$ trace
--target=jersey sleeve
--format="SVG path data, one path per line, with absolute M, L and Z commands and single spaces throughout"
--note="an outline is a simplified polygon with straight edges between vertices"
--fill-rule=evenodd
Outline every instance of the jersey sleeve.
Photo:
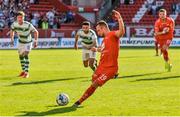
M 31 32 L 33 32 L 37 31 L 35 27 L 31 24 L 30 23 L 30 27 L 29 27 Z
M 95 32 L 93 31 L 92 35 L 92 39 L 95 40 L 97 40 L 97 36 Z
M 12 23 L 11 28 L 12 31 L 15 31 L 14 23 Z
M 159 24 L 157 20 L 155 23 L 154 30 L 155 32 L 159 32 Z
M 81 32 L 81 30 L 78 30 L 76 34 L 77 35 L 79 36 Z
M 95 32 L 94 33 L 92 37 L 93 41 L 97 44 L 95 45 L 98 46 L 97 36 Z
M 170 26 L 170 30 L 172 30 L 173 32 L 175 25 L 175 23 L 173 19 L 171 18 Z

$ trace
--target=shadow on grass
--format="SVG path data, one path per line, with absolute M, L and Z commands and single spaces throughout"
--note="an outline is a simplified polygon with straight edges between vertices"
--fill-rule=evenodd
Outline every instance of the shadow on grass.
M 1 78 L 0 76 L 0 80 L 12 80 L 20 77 L 18 76 L 5 76 L 7 77 L 2 76 Z
M 152 75 L 161 74 L 165 72 L 160 72 L 158 73 L 150 73 L 142 74 L 132 75 L 124 76 L 120 76 L 114 79 L 118 79 L 131 78 L 137 77 L 146 76 Z M 89 80 L 83 80 L 82 82 L 92 81 L 90 80 L 92 79 L 87 79 Z
M 158 73 L 152 73 L 140 74 L 134 75 L 122 76 L 121 76 L 116 79 L 120 78 L 118 79 L 125 78 L 131 78 L 136 77 L 147 76 L 152 75 L 161 74 L 165 72 L 160 72 Z
M 153 56 L 122 56 L 124 57 L 120 57 L 120 59 L 128 59 L 141 58 L 146 58 L 149 57 L 147 58 L 151 57 L 155 57 Z
M 42 112 L 38 112 L 30 111 L 31 112 L 26 111 L 22 111 L 20 112 L 25 114 L 19 115 L 17 116 L 45 116 L 57 114 L 61 114 L 75 111 L 78 109 L 76 108 L 71 106 L 68 107 L 65 107 L 52 109 L 47 111 Z M 83 107 L 79 107 L 77 108 L 82 108 Z
M 26 85 L 39 84 L 49 83 L 53 82 L 62 81 L 74 80 L 88 78 L 86 77 L 73 77 L 69 78 L 65 78 L 59 79 L 48 80 L 38 81 L 24 82 L 19 82 L 13 83 L 10 85 L 8 86 L 13 86 L 22 85 Z
M 153 78 L 139 79 L 133 81 L 129 81 L 131 82 L 144 81 L 151 81 L 158 80 L 162 80 L 175 79 L 180 78 L 180 76 L 167 76 L 167 77 Z

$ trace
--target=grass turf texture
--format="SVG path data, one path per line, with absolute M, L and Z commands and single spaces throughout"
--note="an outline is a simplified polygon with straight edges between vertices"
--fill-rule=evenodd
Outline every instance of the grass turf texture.
M 118 79 L 113 79 L 107 82 L 104 86 L 100 88 L 87 100 L 83 103 L 81 107 L 76 110 L 70 107 L 83 93 L 90 84 L 92 72 L 90 68 L 87 69 L 82 66 L 81 51 L 61 49 L 57 50 L 33 50 L 30 55 L 30 78 L 26 79 L 16 77 L 19 73 L 21 69 L 20 68 L 17 51 L 13 50 L 0 50 L 0 115 L 6 116 L 11 115 L 26 115 L 30 116 L 35 115 L 57 116 L 64 115 L 121 115 L 125 116 L 132 115 L 159 115 L 163 116 L 168 115 L 180 115 L 180 49 L 169 49 L 170 56 L 173 66 L 172 72 L 165 72 L 163 58 L 154 56 L 155 52 L 154 49 L 142 49 L 121 49 L 119 59 L 119 72 L 120 74 Z M 68 94 L 70 98 L 70 103 L 66 106 L 57 106 L 55 100 L 57 95 L 62 92 L 64 92 Z

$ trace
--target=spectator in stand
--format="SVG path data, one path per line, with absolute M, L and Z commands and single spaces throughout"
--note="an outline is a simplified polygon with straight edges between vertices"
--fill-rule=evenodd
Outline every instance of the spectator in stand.
M 68 11 L 66 15 L 67 19 L 66 23 L 70 23 L 74 21 L 73 13 L 70 11 Z
M 77 0 L 73 0 L 72 5 L 74 6 L 78 6 L 78 1 Z
M 0 29 L 4 28 L 5 26 L 5 20 L 4 19 L 0 19 Z
M 147 2 L 146 6 L 147 8 L 148 14 L 151 15 L 152 15 L 152 3 L 148 2 Z
M 71 37 L 74 38 L 75 38 L 75 36 L 77 31 L 75 30 L 74 29 L 71 33 Z
M 176 14 L 176 3 L 173 3 L 171 6 L 172 14 Z
M 15 4 L 16 6 L 19 2 L 19 0 L 15 0 Z
M 67 20 L 66 14 L 64 13 L 63 12 L 60 16 L 59 21 L 61 23 L 65 23 Z
M 110 29 L 113 30 L 114 30 L 115 27 L 116 29 L 117 24 L 111 17 L 108 23 Z
M 46 16 L 48 19 L 49 28 L 51 28 L 52 29 L 54 24 L 55 12 L 54 8 L 55 9 L 54 7 L 53 9 L 47 12 L 46 15 Z
M 39 0 L 34 0 L 35 5 L 36 4 L 39 4 Z
M 180 13 L 180 1 L 176 6 L 177 9 L 176 10 L 177 14 Z
M 34 25 L 37 29 L 38 27 L 40 16 L 39 12 L 35 12 L 34 14 L 33 12 L 33 19 L 31 19 L 31 23 L 33 24 L 33 27 Z
M 1 0 L 0 1 L 0 7 L 2 5 L 3 1 Z
M 129 5 L 130 0 L 124 0 L 124 4 Z
M 49 28 L 48 25 L 49 27 L 48 21 L 46 17 L 44 17 L 42 21 L 41 28 L 44 29 L 48 29 Z
M 60 24 L 59 19 L 57 16 L 54 20 L 53 30 L 54 29 L 59 29 L 60 28 Z
M 134 0 L 130 0 L 129 3 L 130 4 L 134 4 Z
M 3 0 L 3 5 L 6 7 L 10 6 L 9 5 L 9 0 Z
M 34 4 L 35 3 L 34 0 L 30 0 L 30 4 Z
M 163 8 L 163 5 L 164 1 L 160 0 L 162 1 L 156 1 L 157 11 L 158 11 Z
M 152 9 L 151 7 L 152 13 L 152 14 L 155 18 L 156 16 L 156 10 L 157 12 L 156 7 L 156 3 L 154 1 L 152 4 Z
M 125 1 L 124 0 L 120 0 L 120 4 L 124 4 Z

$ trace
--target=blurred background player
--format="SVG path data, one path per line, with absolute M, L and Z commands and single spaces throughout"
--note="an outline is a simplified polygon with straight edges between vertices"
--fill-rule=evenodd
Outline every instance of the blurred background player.
M 159 44 L 160 49 L 163 55 L 165 62 L 165 69 L 167 69 L 167 71 L 171 71 L 172 65 L 170 62 L 168 54 L 168 49 L 170 45 L 173 38 L 173 36 L 175 24 L 173 19 L 169 17 L 167 17 L 167 13 L 165 9 L 160 9 L 159 14 L 159 18 L 155 23 L 155 34 L 154 34 L 156 39 Z
M 82 24 L 82 29 L 80 29 L 77 33 L 75 37 L 75 43 L 74 47 L 77 51 L 78 47 L 78 45 L 77 44 L 79 39 L 81 40 L 82 48 L 82 56 L 84 67 L 86 67 L 90 66 L 90 67 L 94 72 L 97 66 L 96 56 L 96 52 L 91 51 L 90 49 L 93 47 L 97 47 L 98 45 L 97 40 L 97 36 L 95 32 L 91 29 L 90 28 L 90 22 L 86 21 L 85 20 Z
M 98 35 L 102 37 L 104 37 L 101 47 L 95 48 L 95 47 L 90 50 L 96 52 L 96 51 L 101 52 L 101 55 L 99 64 L 97 68 L 92 77 L 92 83 L 82 96 L 78 101 L 74 103 L 73 107 L 77 107 L 90 96 L 91 96 L 98 87 L 103 85 L 104 84 L 109 80 L 114 77 L 117 72 L 118 68 L 118 63 L 119 45 L 119 38 L 123 36 L 125 32 L 123 19 L 122 18 L 119 12 L 113 10 L 114 17 L 115 17 L 119 24 L 119 30 L 115 31 L 110 31 L 110 30 L 107 23 L 105 21 L 101 21 L 97 23 L 96 30 Z
M 31 33 L 34 33 L 34 37 L 35 39 L 34 44 L 34 48 L 38 47 L 37 46 L 38 35 L 38 31 L 36 30 L 32 24 L 26 21 L 24 21 L 25 16 L 24 12 L 20 11 L 17 14 L 17 21 L 14 22 L 11 26 L 11 30 L 10 34 L 11 40 L 11 45 L 14 46 L 14 36 L 15 32 L 17 33 L 19 40 L 18 49 L 19 57 L 22 69 L 22 71 L 19 76 L 24 78 L 28 78 L 29 76 L 29 55 L 28 57 L 30 50 L 31 52 L 32 45 L 33 39 L 32 41 Z

